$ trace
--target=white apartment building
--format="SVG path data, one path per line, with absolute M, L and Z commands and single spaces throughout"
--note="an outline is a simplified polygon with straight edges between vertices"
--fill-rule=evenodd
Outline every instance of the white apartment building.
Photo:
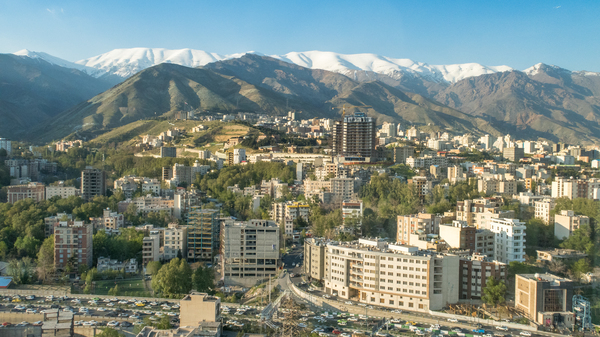
M 163 234 L 163 251 L 162 255 L 165 260 L 170 260 L 177 257 L 179 252 L 181 252 L 181 256 L 184 257 L 187 251 L 187 226 L 180 226 L 176 223 L 172 223 L 167 226 L 169 227 L 164 229 Z
M 566 197 L 570 199 L 575 199 L 578 195 L 578 185 L 577 180 L 573 179 L 568 179 L 563 177 L 559 177 L 554 181 L 552 183 L 552 190 L 551 194 L 552 198 Z
M 550 212 L 554 209 L 555 203 L 553 199 L 547 198 L 546 199 L 535 201 L 534 204 L 535 210 L 534 217 L 543 221 L 546 225 L 553 223 L 553 219 Z
M 161 194 L 161 182 L 157 179 L 153 179 L 145 177 L 129 176 L 124 176 L 114 181 L 114 190 L 121 189 L 126 199 L 127 198 L 132 198 L 135 192 L 140 188 L 143 193 L 152 193 L 157 196 Z
M 560 214 L 556 214 L 554 218 L 554 233 L 557 238 L 561 239 L 565 239 L 570 237 L 574 231 L 578 229 L 583 225 L 589 225 L 589 217 L 581 215 L 577 215 L 571 210 L 562 210 Z
M 525 223 L 515 219 L 497 218 L 499 219 L 492 219 L 490 229 L 495 235 L 494 258 L 496 260 L 507 264 L 513 261 L 521 262 L 525 262 L 526 230 Z
M 456 220 L 466 221 L 468 226 L 474 226 L 479 229 L 489 229 L 490 227 L 491 220 L 497 218 L 513 218 L 515 215 L 513 210 L 502 210 L 501 207 L 503 202 L 501 198 L 479 198 L 481 199 L 466 200 L 457 202 L 456 213 Z
M 72 196 L 77 196 L 81 194 L 79 189 L 73 186 L 65 186 L 63 181 L 59 181 L 57 186 L 46 186 L 46 201 L 55 196 L 65 199 Z
M 148 262 L 155 261 L 159 261 L 161 257 L 160 252 L 160 231 L 156 230 L 151 230 L 149 236 L 143 238 L 142 254 L 143 260 L 143 265 L 146 266 Z
M 8 155 L 10 155 L 12 151 L 12 145 L 11 141 L 5 138 L 0 138 L 0 149 L 5 149 Z
M 459 257 L 451 254 L 438 254 L 428 251 L 419 251 L 416 247 L 390 244 L 380 239 L 361 239 L 353 242 L 332 242 L 326 244 L 324 280 L 326 292 L 341 298 L 397 309 L 426 312 L 430 310 L 438 310 L 449 304 L 456 303 L 459 297 Z
M 279 227 L 275 222 L 267 220 L 250 220 L 246 222 L 224 222 L 221 231 L 221 271 L 225 286 L 252 286 L 276 275 L 280 260 L 279 239 L 280 231 Z

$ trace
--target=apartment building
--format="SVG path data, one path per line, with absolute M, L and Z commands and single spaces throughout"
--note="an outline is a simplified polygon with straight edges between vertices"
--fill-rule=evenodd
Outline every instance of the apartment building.
M 370 117 L 363 113 L 356 113 L 352 116 L 346 116 L 340 121 L 335 121 L 332 134 L 333 138 L 332 153 L 334 155 L 345 157 L 354 157 L 371 158 L 375 156 L 376 136 L 376 118 Z
M 173 203 L 173 216 L 178 219 L 185 221 L 187 221 L 188 214 L 192 207 L 197 206 L 201 206 L 202 202 L 201 195 L 196 190 L 188 191 L 184 190 L 179 190 L 175 193 Z
M 557 177 L 552 183 L 552 190 L 551 194 L 552 198 L 557 198 L 566 197 L 570 199 L 579 197 L 578 190 L 579 185 L 577 179 L 570 179 L 563 177 Z
M 55 196 L 65 199 L 72 196 L 77 196 L 81 194 L 80 190 L 73 186 L 66 186 L 64 181 L 59 181 L 56 185 L 46 186 L 45 197 L 46 195 L 46 201 Z
M 81 172 L 81 193 L 83 201 L 90 201 L 93 197 L 98 196 L 102 196 L 106 195 L 106 175 L 104 171 L 89 166 Z
M 154 261 L 158 261 L 161 259 L 160 250 L 161 235 L 160 231 L 156 230 L 149 231 L 149 236 L 143 238 L 142 253 L 143 265 L 146 266 L 150 262 Z
M 570 237 L 574 231 L 578 229 L 583 225 L 589 225 L 590 221 L 589 217 L 582 215 L 575 215 L 574 211 L 568 210 L 562 210 L 560 214 L 556 214 L 554 217 L 554 233 L 557 238 L 561 239 L 565 239 Z
M 514 162 L 514 161 L 518 162 L 520 159 L 524 158 L 524 150 L 523 148 L 515 147 L 507 147 L 502 150 L 503 157 L 506 159 Z
M 55 270 L 64 271 L 67 265 L 71 264 L 75 273 L 78 269 L 79 265 L 85 265 L 91 268 L 93 260 L 93 228 L 91 224 L 87 224 L 82 221 L 61 221 L 55 224 L 54 231 L 54 260 Z
M 221 272 L 225 286 L 252 286 L 276 275 L 280 259 L 279 243 L 280 233 L 279 227 L 275 222 L 268 220 L 250 220 L 246 222 L 227 222 L 222 225 L 221 232 Z
M 187 251 L 187 226 L 180 226 L 176 223 L 172 223 L 167 226 L 169 227 L 164 229 L 163 234 L 163 250 L 162 255 L 164 260 L 170 260 L 174 258 L 178 257 L 179 253 L 184 258 Z
M 321 196 L 323 192 L 330 193 L 331 189 L 331 180 L 315 180 L 305 179 L 303 182 L 305 199 L 312 200 L 316 194 L 316 196 Z
M 157 179 L 149 178 L 145 177 L 129 176 L 124 176 L 114 181 L 114 190 L 121 189 L 126 199 L 133 198 L 134 193 L 136 193 L 140 188 L 142 192 L 146 194 L 151 193 L 156 196 L 159 196 L 161 193 L 161 182 Z
M 485 255 L 491 258 L 494 258 L 495 242 L 495 233 L 488 229 L 478 229 L 475 234 L 475 252 L 481 255 Z
M 188 214 L 187 235 L 187 256 L 188 260 L 193 262 L 204 261 L 212 263 L 216 255 L 219 244 L 219 233 L 220 231 L 218 219 L 218 210 L 212 209 L 202 209 L 198 206 L 193 206 Z
M 54 234 L 54 227 L 62 221 L 72 221 L 74 217 L 70 214 L 64 213 L 57 213 L 57 215 L 44 218 L 45 232 L 45 238 L 47 238 L 52 235 Z
M 415 152 L 413 146 L 400 146 L 398 147 L 394 147 L 393 149 L 394 163 L 399 164 L 406 164 L 406 160 L 409 158 L 413 157 Z
M 432 191 L 434 186 L 434 182 L 425 176 L 414 176 L 412 179 L 408 179 L 407 182 L 409 184 L 414 185 L 417 192 L 417 194 L 422 204 L 425 200 L 425 197 Z
M 293 234 L 293 223 L 295 219 L 301 217 L 308 223 L 309 218 L 310 206 L 306 203 L 287 201 L 288 202 L 273 203 L 271 213 L 271 219 L 278 224 L 284 223 L 285 229 L 285 233 L 283 234 L 289 235 Z
M 124 215 L 116 212 L 112 212 L 109 208 L 103 210 L 103 214 L 102 217 L 96 217 L 98 218 L 91 217 L 89 219 L 93 226 L 94 230 L 115 230 L 119 228 L 124 227 Z
M 283 191 L 284 187 L 288 187 L 288 184 L 283 182 L 277 178 L 273 178 L 268 181 L 262 180 L 260 187 L 261 194 L 270 196 L 275 199 L 279 198 L 283 195 Z
M 439 224 L 439 235 L 440 239 L 444 240 L 449 248 L 455 249 L 475 251 L 476 243 L 476 233 L 477 229 L 473 226 L 468 226 L 465 221 L 455 220 L 448 224 Z
M 0 138 L 0 149 L 2 149 L 6 150 L 7 154 L 10 156 L 12 152 L 12 142 L 8 139 L 4 138 Z
M 138 273 L 138 264 L 136 259 L 134 258 L 121 262 L 115 259 L 111 259 L 106 257 L 98 257 L 97 264 L 97 271 L 100 273 L 106 271 L 122 271 L 126 273 Z
M 347 201 L 342 201 L 342 215 L 344 225 L 347 219 L 359 219 L 357 224 L 360 228 L 361 222 L 361 218 L 363 215 L 363 200 L 349 200 Z
M 433 165 L 440 166 L 438 167 L 444 168 L 448 166 L 448 158 L 440 156 L 425 156 L 423 157 L 410 157 L 405 160 L 406 164 L 412 168 L 428 168 Z
M 428 251 L 419 251 L 416 247 L 390 244 L 380 239 L 360 239 L 353 242 L 331 242 L 326 244 L 324 282 L 326 292 L 344 299 L 348 299 L 367 304 L 374 304 L 390 308 L 426 312 L 430 310 L 438 310 L 449 304 L 456 303 L 459 298 L 459 257 L 451 254 L 439 254 Z
M 447 177 L 450 183 L 452 184 L 456 184 L 458 182 L 467 180 L 465 179 L 463 167 L 459 165 L 455 165 L 453 166 L 449 166 L 447 169 Z
M 169 216 L 173 215 L 174 204 L 174 200 L 166 197 L 153 196 L 149 194 L 149 195 L 134 198 L 125 200 L 118 203 L 118 212 L 122 213 L 126 212 L 130 204 L 134 204 L 138 212 L 146 215 L 151 212 L 158 212 L 165 211 Z
M 517 193 L 517 181 L 513 179 L 507 179 L 502 175 L 495 175 L 491 176 L 485 176 L 478 179 L 478 191 L 485 194 L 489 195 L 500 194 L 509 195 L 513 195 Z
M 396 242 L 403 244 L 410 245 L 410 234 L 415 234 L 422 233 L 427 234 L 434 233 L 438 233 L 439 229 L 439 225 L 443 222 L 443 218 L 439 215 L 424 213 L 417 213 L 419 214 L 406 215 L 397 217 L 397 233 Z
M 542 220 L 546 225 L 553 223 L 553 217 L 551 213 L 555 205 L 554 199 L 548 198 L 543 199 L 534 202 L 534 218 Z
M 330 179 L 331 185 L 331 190 L 332 196 L 336 202 L 341 204 L 342 200 L 347 200 L 352 199 L 357 197 L 356 193 L 362 181 L 358 178 L 343 178 L 339 177 Z
M 7 186 L 7 199 L 8 203 L 13 204 L 21 200 L 28 199 L 32 199 L 36 202 L 40 202 L 46 200 L 45 194 L 46 190 L 44 184 L 36 182 L 31 182 L 25 185 L 17 185 Z
M 329 178 L 335 178 L 339 177 L 343 178 L 347 178 L 349 174 L 348 168 L 338 163 L 326 163 L 321 166 L 316 167 L 314 173 L 317 179 L 322 180 Z
M 497 281 L 503 281 L 507 284 L 508 269 L 508 265 L 504 263 L 492 260 L 485 255 L 481 255 L 476 253 L 466 258 L 460 258 L 460 277 L 459 282 L 461 290 L 460 291 L 460 299 L 480 299 L 484 295 L 483 291 L 489 278 L 492 277 Z
M 573 285 L 573 281 L 550 274 L 517 274 L 515 281 L 515 309 L 520 312 L 526 317 L 541 325 L 548 326 L 563 324 L 570 329 L 574 323 L 574 316 L 572 311 Z
M 513 261 L 521 262 L 525 262 L 525 253 L 526 243 L 525 245 L 526 228 L 525 223 L 515 219 L 497 218 L 499 219 L 492 219 L 490 229 L 495 235 L 494 259 L 507 264 Z
M 304 255 L 303 272 L 310 278 L 314 280 L 323 281 L 325 274 L 326 248 L 326 244 L 327 242 L 321 239 L 311 238 L 306 238 L 304 246 Z
M 491 198 L 483 198 L 470 200 L 458 201 L 456 208 L 456 220 L 466 221 L 468 226 L 474 226 L 479 229 L 484 229 L 489 228 L 492 219 L 497 218 L 513 218 L 515 215 L 513 210 L 502 210 L 501 207 L 503 204 L 502 198 L 497 198 L 493 197 Z

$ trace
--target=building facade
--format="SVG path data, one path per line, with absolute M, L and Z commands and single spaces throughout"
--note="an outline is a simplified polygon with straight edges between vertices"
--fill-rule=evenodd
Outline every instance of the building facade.
M 7 199 L 8 203 L 14 204 L 18 201 L 26 199 L 32 199 L 36 202 L 40 202 L 46 199 L 46 188 L 42 183 L 32 182 L 26 185 L 17 185 L 7 186 Z
M 106 195 L 106 176 L 104 171 L 87 166 L 82 172 L 81 175 L 81 193 L 83 201 L 88 201 L 92 200 L 96 196 L 102 196 Z
M 198 206 L 193 206 L 188 214 L 187 235 L 187 256 L 188 260 L 193 262 L 204 261 L 212 263 L 217 254 L 217 250 L 219 243 L 219 234 L 218 211 L 213 209 L 202 209 Z
M 333 128 L 333 138 L 332 151 L 333 155 L 345 157 L 354 157 L 371 158 L 375 156 L 376 134 L 376 118 L 368 117 L 363 113 L 356 113 L 352 116 L 346 116 L 340 121 L 335 122 Z
M 54 258 L 55 270 L 64 271 L 69 264 L 76 273 L 80 265 L 92 266 L 93 258 L 93 226 L 82 221 L 59 221 L 54 228 Z

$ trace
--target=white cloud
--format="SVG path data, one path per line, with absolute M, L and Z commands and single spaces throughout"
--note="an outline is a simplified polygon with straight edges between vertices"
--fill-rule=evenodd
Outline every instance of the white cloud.
M 55 10 L 52 10 L 48 8 L 46 8 L 47 11 L 52 14 L 55 14 Z

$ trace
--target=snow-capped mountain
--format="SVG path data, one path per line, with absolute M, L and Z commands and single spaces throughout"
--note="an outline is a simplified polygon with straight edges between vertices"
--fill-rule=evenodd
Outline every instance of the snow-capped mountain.
M 97 71 L 95 68 L 86 67 L 85 65 L 82 65 L 71 62 L 65 60 L 51 55 L 43 52 L 36 52 L 25 49 L 19 51 L 14 53 L 14 55 L 23 56 L 28 57 L 34 59 L 41 59 L 51 64 L 57 65 L 63 67 L 76 69 L 90 74 Z
M 341 73 L 352 77 L 355 71 L 370 71 L 396 78 L 407 73 L 421 76 L 433 81 L 453 83 L 465 78 L 503 71 L 509 71 L 513 69 L 507 66 L 486 66 L 474 63 L 447 65 L 431 65 L 406 59 L 396 59 L 374 54 L 341 54 L 332 52 L 310 51 L 308 52 L 293 52 L 283 55 L 269 55 L 272 57 L 287 62 L 314 69 L 321 69 Z M 100 76 L 101 72 L 113 74 L 126 78 L 146 68 L 162 63 L 172 63 L 192 67 L 202 66 L 209 63 L 239 57 L 246 53 L 225 55 L 190 49 L 171 50 L 159 48 L 132 48 L 128 49 L 116 49 L 110 52 L 75 62 L 79 64 L 100 70 L 93 75 Z M 256 52 L 248 52 L 256 54 L 263 55 Z
M 191 67 L 197 67 L 205 65 L 209 63 L 227 59 L 240 57 L 246 53 L 226 55 L 222 55 L 215 53 L 211 53 L 200 50 L 185 49 L 175 50 L 170 50 L 162 48 L 131 48 L 129 49 L 116 49 L 104 54 L 78 61 L 75 63 L 88 67 L 97 69 L 103 72 L 117 75 L 126 78 L 144 69 L 163 63 L 171 63 Z
M 512 68 L 505 66 L 485 66 L 475 63 L 447 65 L 431 65 L 406 59 L 396 59 L 374 54 L 342 54 L 330 52 L 314 51 L 307 52 L 293 52 L 280 56 L 275 55 L 271 57 L 302 66 L 314 69 L 322 69 L 347 75 L 351 77 L 355 71 L 370 71 L 395 78 L 404 73 L 415 74 L 437 82 L 448 82 L 452 83 L 465 78 L 477 76 L 492 73 L 512 70 Z

